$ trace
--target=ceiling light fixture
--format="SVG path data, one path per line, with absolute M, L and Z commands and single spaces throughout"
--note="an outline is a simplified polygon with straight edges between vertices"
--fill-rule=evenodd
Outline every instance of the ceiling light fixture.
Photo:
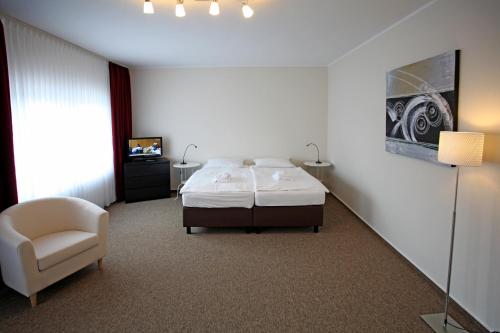
M 250 18 L 254 16 L 254 11 L 249 5 L 249 0 L 237 0 L 241 2 L 242 8 L 241 8 L 243 16 L 246 18 Z M 206 2 L 210 1 L 209 15 L 216 16 L 220 14 L 220 6 L 218 0 L 194 0 L 197 1 Z M 186 17 L 186 11 L 184 7 L 184 0 L 176 0 L 175 13 L 176 17 Z M 144 14 L 154 14 L 154 8 L 152 0 L 144 0 L 144 4 L 143 9 Z
M 247 0 L 243 0 L 242 3 L 242 12 L 244 17 L 246 18 L 250 18 L 253 16 L 254 12 L 252 8 L 248 5 L 248 1 Z
M 183 4 L 183 0 L 177 0 L 177 2 L 175 10 L 175 15 L 178 17 L 182 17 L 186 16 L 185 8 L 184 8 Z
M 220 8 L 218 3 L 217 0 L 211 0 L 210 8 L 209 10 L 209 14 L 213 16 L 216 16 L 220 14 Z
M 154 10 L 153 3 L 149 0 L 145 0 L 144 3 L 143 10 L 144 14 L 154 14 Z

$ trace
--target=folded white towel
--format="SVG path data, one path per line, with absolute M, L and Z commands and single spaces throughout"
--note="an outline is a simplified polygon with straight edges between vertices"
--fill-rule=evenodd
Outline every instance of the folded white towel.
M 277 182 L 278 181 L 292 181 L 294 180 L 291 176 L 285 175 L 285 172 L 281 170 L 277 170 L 279 171 L 275 171 L 272 175 L 273 180 Z
M 231 182 L 231 177 L 230 173 L 226 172 L 222 172 L 224 173 L 217 174 L 213 180 L 214 183 L 227 183 Z

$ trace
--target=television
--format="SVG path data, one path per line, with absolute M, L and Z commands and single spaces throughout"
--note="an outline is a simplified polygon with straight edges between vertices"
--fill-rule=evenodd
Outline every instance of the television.
M 130 138 L 128 141 L 128 159 L 139 159 L 143 160 L 148 159 L 154 159 L 162 157 L 162 152 L 163 148 L 162 143 L 162 137 L 143 137 L 139 138 Z

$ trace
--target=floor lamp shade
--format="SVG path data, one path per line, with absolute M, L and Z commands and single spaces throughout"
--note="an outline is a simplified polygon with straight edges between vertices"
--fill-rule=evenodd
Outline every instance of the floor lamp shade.
M 443 163 L 460 166 L 480 166 L 482 162 L 484 139 L 484 133 L 468 132 L 463 132 L 441 131 L 440 133 L 438 155 L 438 160 Z

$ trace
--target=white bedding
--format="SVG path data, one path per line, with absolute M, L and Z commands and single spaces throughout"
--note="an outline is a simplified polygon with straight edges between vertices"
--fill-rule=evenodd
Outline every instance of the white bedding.
M 182 198 L 183 206 L 187 207 L 204 208 L 252 208 L 254 205 L 255 197 L 253 192 L 211 192 L 213 193 L 205 192 L 206 193 L 201 192 L 199 193 L 183 193 Z
M 330 192 L 321 182 L 301 168 L 262 168 L 252 167 L 251 171 L 254 178 L 255 188 L 255 204 L 258 206 L 296 206 L 323 205 L 325 202 L 325 193 Z M 282 180 L 277 180 L 272 176 L 276 172 L 280 172 Z
M 205 167 L 195 172 L 188 180 L 181 190 L 183 205 L 188 207 L 209 208 L 226 208 L 235 207 L 252 208 L 254 204 L 254 187 L 253 177 L 248 167 L 238 168 L 216 167 Z M 226 173 L 230 174 L 230 180 L 226 182 L 215 182 L 216 177 Z
M 321 191 L 261 191 L 255 193 L 255 205 L 263 207 L 264 206 L 299 206 L 322 205 L 325 203 L 325 192 Z
M 301 168 L 300 167 L 292 168 L 264 168 L 252 167 L 250 168 L 254 178 L 255 188 L 256 191 L 319 191 L 328 193 L 329 191 L 321 182 Z M 273 174 L 277 173 L 278 171 L 284 179 L 282 180 L 277 180 L 273 179 Z

